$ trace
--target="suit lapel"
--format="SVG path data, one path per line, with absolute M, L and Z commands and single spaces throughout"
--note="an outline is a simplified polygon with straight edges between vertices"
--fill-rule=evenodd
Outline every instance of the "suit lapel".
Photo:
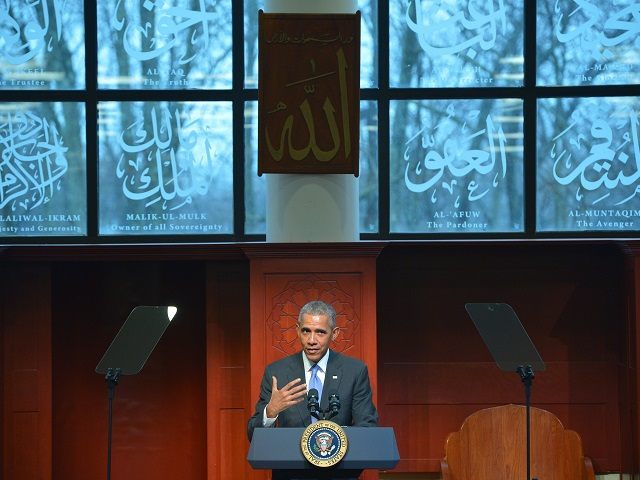
M 332 393 L 338 393 L 341 380 L 342 380 L 342 362 L 340 354 L 332 350 L 331 349 L 329 356 L 323 387 L 321 403 L 322 408 L 325 409 L 328 407 L 328 396 Z
M 305 378 L 304 364 L 300 352 L 292 357 L 292 360 L 289 366 L 290 374 L 290 380 L 297 378 L 301 379 L 304 384 L 306 376 Z M 295 409 L 300 417 L 301 422 L 306 426 L 310 424 L 310 416 L 305 399 L 294 406 Z

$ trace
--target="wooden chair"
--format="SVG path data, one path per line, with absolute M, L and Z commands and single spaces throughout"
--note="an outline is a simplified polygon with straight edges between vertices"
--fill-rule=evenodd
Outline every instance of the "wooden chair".
M 441 460 L 441 469 L 444 480 L 527 480 L 526 445 L 526 407 L 519 405 L 505 405 L 481 410 L 467 417 L 459 431 L 449 434 L 445 446 L 445 458 Z M 530 412 L 531 478 L 543 480 L 595 480 L 594 470 L 590 459 L 583 455 L 581 440 L 576 432 L 565 429 L 557 417 L 549 411 L 531 407 Z

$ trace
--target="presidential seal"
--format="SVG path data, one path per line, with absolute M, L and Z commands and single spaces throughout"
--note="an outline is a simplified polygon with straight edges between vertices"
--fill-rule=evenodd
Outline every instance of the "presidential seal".
M 337 424 L 331 421 L 325 420 L 320 420 L 315 423 L 310 424 L 304 431 L 301 438 L 301 447 L 303 455 L 310 463 L 318 467 L 330 467 L 335 465 L 340 462 L 346 453 L 348 445 L 347 437 L 343 429 Z

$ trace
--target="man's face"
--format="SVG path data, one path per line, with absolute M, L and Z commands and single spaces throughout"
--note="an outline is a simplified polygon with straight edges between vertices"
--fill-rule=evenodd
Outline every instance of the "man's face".
M 328 349 L 331 341 L 335 339 L 338 333 L 338 327 L 331 330 L 328 317 L 325 315 L 319 315 L 303 314 L 301 321 L 297 326 L 297 332 L 304 351 L 307 357 L 311 362 L 316 363 L 324 356 Z

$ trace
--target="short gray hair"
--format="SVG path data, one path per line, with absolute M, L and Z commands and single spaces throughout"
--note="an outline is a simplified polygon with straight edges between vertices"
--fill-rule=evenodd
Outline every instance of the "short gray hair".
M 329 327 L 333 330 L 336 326 L 336 311 L 331 305 L 319 300 L 314 300 L 316 301 L 311 301 L 305 304 L 300 310 L 298 318 L 298 324 L 301 324 L 303 315 L 307 314 L 310 315 L 322 315 L 328 318 Z

